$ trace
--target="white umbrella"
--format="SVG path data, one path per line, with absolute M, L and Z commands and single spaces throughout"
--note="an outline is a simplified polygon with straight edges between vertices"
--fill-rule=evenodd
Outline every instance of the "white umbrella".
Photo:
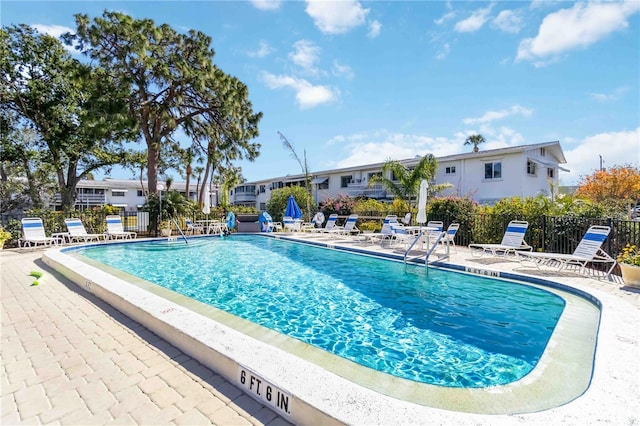
M 207 215 L 210 213 L 210 197 L 209 188 L 205 187 L 204 197 L 203 202 L 203 207 L 202 212 Z
M 418 213 L 416 219 L 417 223 L 421 224 L 425 223 L 427 219 L 426 214 L 427 192 L 428 188 L 428 184 L 427 180 L 422 180 L 420 185 L 418 201 Z

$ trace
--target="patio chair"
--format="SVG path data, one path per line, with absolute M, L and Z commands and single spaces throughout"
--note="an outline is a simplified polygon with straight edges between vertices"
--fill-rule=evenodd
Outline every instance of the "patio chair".
M 95 241 L 106 240 L 106 234 L 89 234 L 86 230 L 82 221 L 78 218 L 65 218 L 65 224 L 68 231 L 68 237 L 70 242 L 89 242 L 95 240 Z
M 338 218 L 338 213 L 334 213 L 329 216 L 329 217 L 324 227 L 318 228 L 313 228 L 308 230 L 309 232 L 314 233 L 322 233 L 327 231 L 336 227 L 336 222 Z
M 360 230 L 356 227 L 356 223 L 358 219 L 358 214 L 351 214 L 347 219 L 345 223 L 342 227 L 335 226 L 331 229 L 321 231 L 322 233 L 332 235 L 352 235 L 359 234 Z
M 527 244 L 524 240 L 525 233 L 528 227 L 528 222 L 515 220 L 509 223 L 506 230 L 501 243 L 499 244 L 471 244 L 468 246 L 473 257 L 479 257 L 487 253 L 496 256 L 506 256 L 509 254 L 515 254 L 516 251 L 524 250 L 531 251 L 532 247 Z
M 411 223 L 411 213 L 409 212 L 408 214 L 407 212 L 402 220 L 402 222 L 405 226 L 409 226 Z
M 396 215 L 387 215 L 383 222 L 382 228 L 380 232 L 364 232 L 358 235 L 363 237 L 363 241 L 369 241 L 373 242 L 379 238 L 381 244 L 385 241 L 394 239 L 393 226 L 399 225 Z
M 38 217 L 33 218 L 24 218 L 21 220 L 22 226 L 22 238 L 18 242 L 19 247 L 31 247 L 32 243 L 34 248 L 41 244 L 44 246 L 50 246 L 53 244 L 58 245 L 58 238 L 47 237 L 45 231 L 42 219 Z
M 200 234 L 204 233 L 204 227 L 200 224 L 195 224 L 189 219 L 185 219 L 185 224 L 186 226 L 185 233 L 189 235 Z
M 289 216 L 284 216 L 283 219 L 283 226 L 285 231 L 296 232 L 301 231 L 301 229 L 302 221 L 299 219 L 295 219 Z
M 523 266 L 527 267 L 526 262 L 530 262 L 539 269 L 541 265 L 545 265 L 549 266 L 558 265 L 557 271 L 565 269 L 571 265 L 578 266 L 581 274 L 586 275 L 586 265 L 590 263 L 597 264 L 611 264 L 605 275 L 607 279 L 618 262 L 604 251 L 601 247 L 607 238 L 610 232 L 610 227 L 594 225 L 589 228 L 572 254 L 549 253 L 529 252 L 517 252 L 518 259 Z
M 129 231 L 125 231 L 122 224 L 121 217 L 118 215 L 107 215 L 106 220 L 107 230 L 106 235 L 108 239 L 120 239 L 118 238 L 127 239 L 133 239 L 137 237 L 137 233 Z
M 447 229 L 446 233 L 439 242 L 444 246 L 449 246 L 450 250 L 452 246 L 456 253 L 457 251 L 455 241 L 455 235 L 456 235 L 461 224 L 457 223 L 451 223 Z

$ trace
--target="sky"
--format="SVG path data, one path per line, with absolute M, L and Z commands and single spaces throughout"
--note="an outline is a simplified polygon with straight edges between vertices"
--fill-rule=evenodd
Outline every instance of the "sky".
M 573 186 L 602 166 L 640 166 L 640 1 L 439 1 L 289 1 L 267 0 L 237 1 L 1 1 L 0 8 L 1 25 L 26 24 L 54 36 L 74 31 L 77 12 L 98 18 L 105 10 L 119 11 L 138 19 L 150 18 L 158 25 L 166 23 L 177 31 L 199 30 L 211 37 L 215 64 L 247 85 L 254 110 L 264 114 L 259 126 L 260 156 L 253 162 L 239 161 L 244 179 L 251 181 L 304 172 L 299 164 L 284 146 L 278 132 L 285 136 L 312 172 L 432 154 L 436 157 L 472 151 L 464 142 L 469 135 L 482 134 L 486 140 L 480 150 L 554 141 L 561 143 L 570 172 L 560 172 L 560 184 Z M 134 178 L 131 172 L 114 169 L 110 175 L 115 178 Z M 176 172 L 171 173 L 175 179 L 182 180 Z

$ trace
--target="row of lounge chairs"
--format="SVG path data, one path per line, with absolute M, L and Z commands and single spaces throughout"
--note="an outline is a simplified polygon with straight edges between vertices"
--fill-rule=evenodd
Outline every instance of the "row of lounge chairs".
M 573 266 L 577 267 L 579 274 L 590 275 L 586 265 L 605 264 L 605 276 L 609 277 L 616 265 L 616 261 L 601 248 L 610 232 L 610 227 L 595 225 L 590 227 L 572 254 L 534 252 L 532 247 L 524 239 L 529 224 L 525 221 L 514 220 L 509 223 L 500 244 L 479 244 L 475 243 L 468 246 L 472 257 L 490 256 L 503 257 L 519 261 L 523 267 L 535 267 L 539 269 L 542 266 L 557 267 L 558 272 Z M 392 215 L 385 217 L 381 232 L 362 232 L 356 227 L 357 215 L 350 215 L 342 228 L 336 224 L 339 215 L 331 214 L 324 227 L 306 229 L 308 232 L 321 235 L 356 235 L 365 240 L 383 242 L 395 242 L 397 246 L 404 243 L 407 248 L 419 238 L 411 227 L 407 227 L 398 221 L 396 216 Z M 453 223 L 443 233 L 443 223 L 438 221 L 430 221 L 423 233 L 427 237 L 427 241 L 443 243 L 455 250 L 455 236 L 460 226 L 458 223 Z M 297 231 L 301 228 L 287 228 Z
M 40 245 L 45 246 L 57 245 L 65 241 L 74 242 L 86 242 L 115 239 L 132 239 L 137 237 L 137 233 L 124 230 L 120 216 L 116 215 L 110 215 L 106 217 L 106 224 L 107 232 L 100 234 L 88 233 L 81 220 L 77 218 L 69 218 L 65 219 L 65 224 L 67 229 L 67 233 L 56 233 L 47 237 L 42 219 L 38 217 L 26 218 L 22 218 L 22 236 L 18 241 L 18 247 L 36 247 Z

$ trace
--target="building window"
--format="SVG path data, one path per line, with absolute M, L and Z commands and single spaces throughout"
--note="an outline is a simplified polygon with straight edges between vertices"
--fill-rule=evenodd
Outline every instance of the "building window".
M 536 174 L 536 163 L 535 163 L 532 161 L 528 160 L 527 163 L 527 174 L 531 176 L 535 176 Z
M 142 190 L 137 190 L 137 197 L 144 197 L 144 191 Z
M 547 178 L 553 179 L 555 174 L 554 172 L 554 168 L 547 168 Z
M 346 176 L 341 176 L 341 188 L 346 188 L 351 181 L 352 179 L 352 175 L 348 175 Z
M 260 193 L 265 193 L 266 190 L 266 186 L 264 185 L 260 185 L 259 189 Z
M 500 179 L 502 178 L 501 167 L 501 162 L 493 162 L 491 163 L 485 163 L 484 168 L 485 169 L 484 174 L 484 178 L 487 179 Z
M 455 174 L 456 172 L 456 167 L 454 166 L 450 166 L 445 168 L 445 174 Z
M 540 156 L 545 157 L 546 152 L 545 148 L 540 148 Z
M 317 188 L 323 190 L 329 189 L 329 179 L 327 178 L 326 180 L 318 184 Z
M 123 190 L 112 190 L 112 197 L 124 197 L 125 195 L 125 191 Z
M 260 208 L 258 209 L 262 211 L 266 210 L 266 203 L 260 203 Z

